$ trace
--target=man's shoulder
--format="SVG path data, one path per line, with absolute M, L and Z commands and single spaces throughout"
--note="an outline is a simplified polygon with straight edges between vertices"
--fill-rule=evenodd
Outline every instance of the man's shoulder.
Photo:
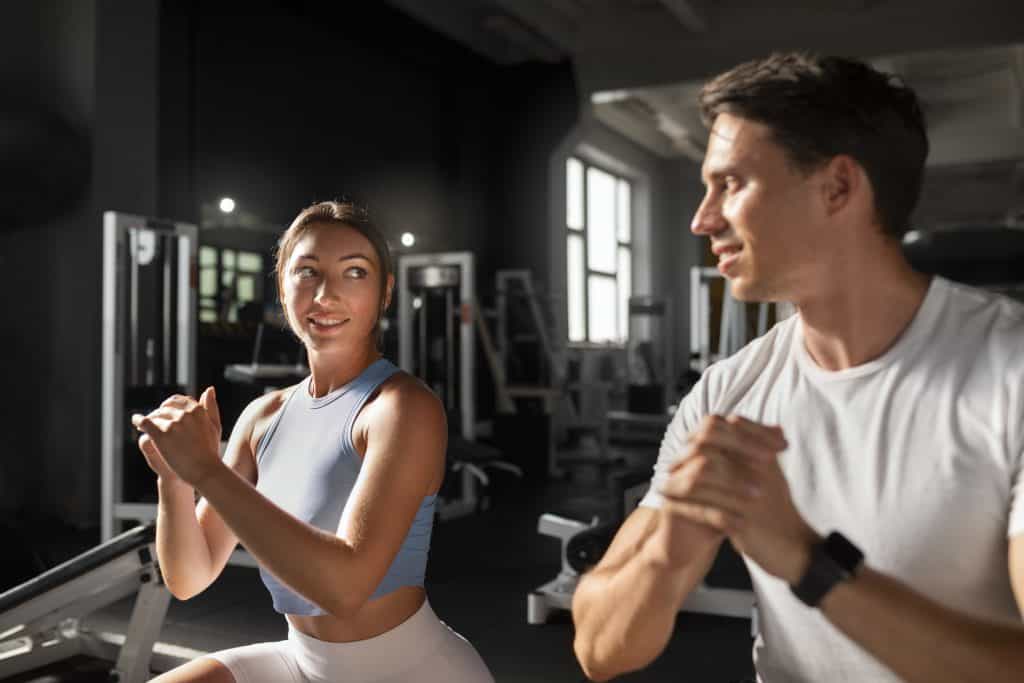
M 777 323 L 763 335 L 753 340 L 734 354 L 711 365 L 704 372 L 701 381 L 709 406 L 719 406 L 723 400 L 728 404 L 737 400 L 744 395 L 760 380 L 769 382 L 781 372 L 793 360 L 792 347 L 798 335 L 799 315 L 795 314 Z
M 773 362 L 783 361 L 789 358 L 794 340 L 799 324 L 799 314 L 795 314 L 778 322 L 764 334 L 752 340 L 732 355 L 709 366 L 706 372 L 711 376 L 729 376 L 750 371 L 760 372 Z
M 939 285 L 945 288 L 945 310 L 944 332 L 962 340 L 970 339 L 974 343 L 994 350 L 1008 345 L 1007 350 L 1018 352 L 1024 339 L 1024 303 L 1008 296 L 997 292 L 939 278 Z

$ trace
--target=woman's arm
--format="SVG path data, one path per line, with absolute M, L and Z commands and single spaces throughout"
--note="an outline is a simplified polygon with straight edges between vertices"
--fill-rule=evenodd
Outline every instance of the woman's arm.
M 140 446 L 158 475 L 157 553 L 165 583 L 176 598 L 186 600 L 205 590 L 221 573 L 239 540 L 204 498 L 196 505 L 194 488 L 171 470 L 148 435 L 140 438 Z M 279 395 L 269 394 L 250 403 L 236 422 L 225 451 L 224 465 L 246 481 L 256 482 L 256 469 L 253 448 L 254 425 L 267 421 L 279 403 Z M 169 398 L 171 404 L 179 402 Z
M 156 441 L 169 463 L 186 481 L 191 481 L 249 552 L 283 583 L 333 615 L 343 618 L 358 611 L 372 595 L 397 553 L 424 498 L 440 480 L 446 446 L 446 428 L 443 410 L 437 398 L 415 379 L 399 374 L 384 384 L 378 397 L 365 407 L 359 421 L 365 425 L 366 448 L 361 470 L 336 533 L 320 530 L 293 517 L 260 494 L 250 482 L 207 452 L 202 453 L 186 448 L 205 428 L 205 411 L 200 404 L 178 415 L 155 415 L 137 419 L 136 424 Z

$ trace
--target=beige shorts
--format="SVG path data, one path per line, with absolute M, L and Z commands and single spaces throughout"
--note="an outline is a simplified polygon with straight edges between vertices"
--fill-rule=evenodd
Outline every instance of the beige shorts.
M 238 683 L 371 683 L 376 681 L 430 683 L 493 683 L 494 679 L 479 655 L 469 642 L 438 619 L 425 600 L 420 609 L 410 618 L 390 631 L 363 641 L 336 643 L 321 641 L 289 628 L 288 640 L 248 645 L 206 655 L 225 665 Z

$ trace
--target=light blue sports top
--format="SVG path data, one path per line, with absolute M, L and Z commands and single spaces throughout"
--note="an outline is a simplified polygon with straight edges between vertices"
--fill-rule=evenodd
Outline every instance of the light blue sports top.
M 345 507 L 360 471 L 361 459 L 353 446 L 352 430 L 355 419 L 361 409 L 382 383 L 400 370 L 386 359 L 379 359 L 369 366 L 354 380 L 322 397 L 310 396 L 310 377 L 303 380 L 287 399 L 257 447 L 258 489 L 263 495 L 297 518 L 325 531 L 336 533 Z M 370 599 L 380 597 L 404 586 L 423 586 L 431 536 L 436 495 L 425 496 L 398 554 Z M 271 594 L 275 610 L 283 614 L 313 616 L 325 614 L 324 610 L 287 588 L 261 566 L 261 578 Z M 337 581 L 346 581 L 345 576 L 338 575 Z

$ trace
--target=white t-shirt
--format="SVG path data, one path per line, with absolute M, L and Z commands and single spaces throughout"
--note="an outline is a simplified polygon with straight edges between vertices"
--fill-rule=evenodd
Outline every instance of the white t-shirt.
M 1024 306 L 1012 300 L 935 277 L 911 325 L 882 357 L 857 367 L 831 373 L 818 366 L 805 349 L 799 315 L 787 319 L 731 357 L 711 366 L 679 407 L 663 439 L 650 490 L 640 505 L 658 508 L 668 468 L 684 454 L 686 435 L 708 414 L 736 414 L 758 422 L 781 425 L 790 447 L 779 457 L 797 509 L 819 534 L 838 529 L 864 551 L 867 565 L 896 578 L 942 604 L 985 619 L 1022 621 L 1013 596 L 1007 565 L 1008 538 L 1024 532 Z M 802 605 L 785 584 L 746 559 L 757 598 L 761 630 L 753 649 L 758 676 L 765 682 L 898 681 L 890 671 L 836 629 L 818 611 Z

